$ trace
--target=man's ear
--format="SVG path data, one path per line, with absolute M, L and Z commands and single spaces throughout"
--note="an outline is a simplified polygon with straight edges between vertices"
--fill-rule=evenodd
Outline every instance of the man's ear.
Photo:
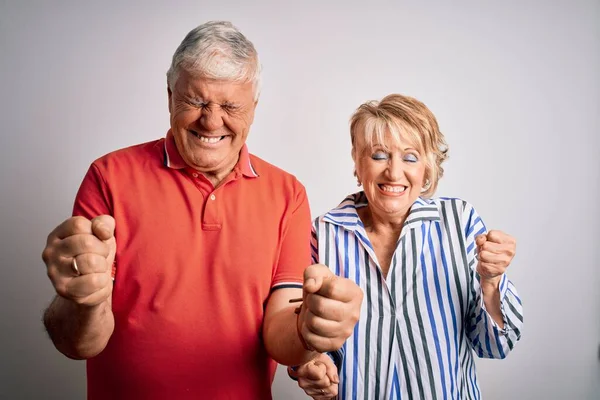
M 172 92 L 168 84 L 167 84 L 168 102 L 168 106 L 169 112 L 171 115 L 172 111 L 172 101 L 171 103 L 172 96 Z

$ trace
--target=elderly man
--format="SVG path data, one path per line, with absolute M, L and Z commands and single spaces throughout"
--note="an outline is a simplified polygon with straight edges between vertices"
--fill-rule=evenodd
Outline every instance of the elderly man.
M 171 129 L 163 139 L 116 151 L 95 161 L 86 174 L 76 198 L 72 216 L 50 233 L 43 255 L 49 277 L 57 294 L 44 316 L 44 323 L 56 348 L 71 359 L 87 359 L 88 399 L 271 399 L 270 388 L 277 362 L 288 365 L 304 364 L 323 352 L 338 349 L 351 333 L 358 318 L 362 296 L 360 288 L 349 280 L 336 277 L 324 265 L 310 265 L 310 212 L 304 187 L 291 175 L 250 154 L 245 144 L 253 119 L 259 93 L 260 65 L 254 46 L 229 22 L 209 22 L 191 31 L 176 50 L 167 77 Z M 298 311 L 294 298 L 304 299 Z

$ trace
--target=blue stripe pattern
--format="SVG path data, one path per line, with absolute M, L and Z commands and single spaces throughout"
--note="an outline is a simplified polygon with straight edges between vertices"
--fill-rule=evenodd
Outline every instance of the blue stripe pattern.
M 366 196 L 361 192 L 349 196 L 336 208 L 315 220 L 311 245 L 314 261 L 327 265 L 335 274 L 354 280 L 366 294 L 367 277 L 373 294 L 371 304 L 364 297 L 360 318 L 351 336 L 336 355 L 341 354 L 339 399 L 375 399 L 375 392 L 386 399 L 414 398 L 457 399 L 481 399 L 473 356 L 502 359 L 506 357 L 520 337 L 523 323 L 523 308 L 515 287 L 505 274 L 499 286 L 504 325 L 502 330 L 486 311 L 476 270 L 477 263 L 475 237 L 488 230 L 472 205 L 460 199 L 450 198 L 426 199 L 420 198 L 413 204 L 402 230 L 394 256 L 397 261 L 385 278 L 376 259 L 374 249 L 356 209 L 367 205 Z M 402 278 L 409 267 L 408 276 L 415 276 L 417 280 L 407 280 L 404 287 Z M 371 315 L 369 325 L 367 329 L 367 315 Z

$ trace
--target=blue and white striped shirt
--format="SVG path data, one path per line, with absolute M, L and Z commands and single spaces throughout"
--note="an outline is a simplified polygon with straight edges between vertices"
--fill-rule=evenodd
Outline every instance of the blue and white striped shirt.
M 521 302 L 513 285 L 504 274 L 500 286 L 501 305 L 505 329 L 500 329 L 485 309 L 477 269 L 475 237 L 487 231 L 484 224 L 471 204 L 459 199 L 416 199 L 402 229 L 387 277 L 383 275 L 364 227 L 356 210 L 368 204 L 364 192 L 348 196 L 338 207 L 313 221 L 312 260 L 327 265 L 336 275 L 354 280 L 364 292 L 360 320 L 341 350 L 343 357 L 340 368 L 339 399 L 480 399 L 481 395 L 476 374 L 473 353 L 485 358 L 504 358 L 520 338 L 523 319 Z

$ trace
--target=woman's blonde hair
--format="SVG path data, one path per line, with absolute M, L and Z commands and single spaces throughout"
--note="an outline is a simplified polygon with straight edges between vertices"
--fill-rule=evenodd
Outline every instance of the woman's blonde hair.
M 436 191 L 440 179 L 443 175 L 443 169 L 441 165 L 447 158 L 448 148 L 444 136 L 440 131 L 435 116 L 423 103 L 411 97 L 391 93 L 380 101 L 370 101 L 359 106 L 350 119 L 350 128 L 353 157 L 355 157 L 357 135 L 362 135 L 367 146 L 372 147 L 374 143 L 384 144 L 387 134 L 396 140 L 404 139 L 409 141 L 425 157 L 426 171 L 426 182 L 429 182 L 420 196 L 429 197 Z

